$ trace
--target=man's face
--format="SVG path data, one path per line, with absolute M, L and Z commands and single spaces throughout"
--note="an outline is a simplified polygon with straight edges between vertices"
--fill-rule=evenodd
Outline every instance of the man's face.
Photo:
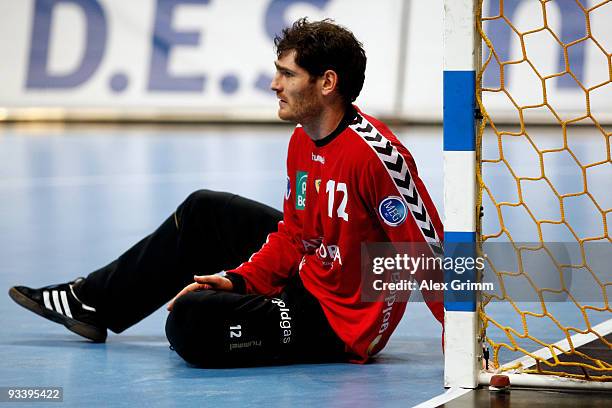
M 321 96 L 317 91 L 319 85 L 319 79 L 311 77 L 309 73 L 295 63 L 295 50 L 290 50 L 282 54 L 275 63 L 276 67 L 276 73 L 271 84 L 271 89 L 276 92 L 279 102 L 278 115 L 280 119 L 294 122 L 304 124 L 317 118 L 320 114 L 322 110 L 322 103 Z

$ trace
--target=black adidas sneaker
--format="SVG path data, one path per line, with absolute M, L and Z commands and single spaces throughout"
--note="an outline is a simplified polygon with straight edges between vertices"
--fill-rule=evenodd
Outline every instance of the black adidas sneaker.
M 23 286 L 17 286 L 10 288 L 9 295 L 16 303 L 33 312 L 52 321 L 63 325 L 70 330 L 95 342 L 105 342 L 107 335 L 107 330 L 97 319 L 95 308 L 86 305 L 77 298 L 74 292 L 73 285 L 84 278 L 79 278 L 74 281 L 61 284 L 48 286 L 38 289 L 34 289 Z

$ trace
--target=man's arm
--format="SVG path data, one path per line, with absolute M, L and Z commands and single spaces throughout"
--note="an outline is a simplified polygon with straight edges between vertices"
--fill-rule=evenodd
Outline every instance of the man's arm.
M 268 235 L 266 241 L 260 250 L 252 255 L 249 260 L 233 270 L 227 271 L 227 275 L 238 275 L 244 279 L 244 285 L 245 293 L 257 293 L 272 296 L 279 294 L 289 277 L 296 273 L 303 254 L 301 243 L 297 242 L 299 234 L 293 220 L 288 219 L 293 216 L 291 208 L 285 199 L 284 211 L 284 220 L 279 223 L 277 231 Z M 237 279 L 232 276 L 232 280 Z
M 252 255 L 250 259 L 242 264 L 237 268 L 226 272 L 225 276 L 215 275 L 194 276 L 194 282 L 182 289 L 170 302 L 167 307 L 168 312 L 172 310 L 176 299 L 190 292 L 200 290 L 214 290 L 233 291 L 239 293 L 256 293 L 273 296 L 279 293 L 284 286 L 284 282 L 296 271 L 302 256 L 301 252 L 294 242 L 284 221 L 280 221 L 278 230 L 268 235 L 265 243 L 259 251 Z
M 298 225 L 299 221 L 292 207 L 286 204 L 290 197 L 286 197 L 284 208 L 284 220 L 278 223 L 278 230 L 268 235 L 266 241 L 259 251 L 253 254 L 247 262 L 232 270 L 226 271 L 225 276 L 218 274 L 214 275 L 194 276 L 194 282 L 182 289 L 169 303 L 167 309 L 171 311 L 177 298 L 189 292 L 200 290 L 216 290 L 231 291 L 239 293 L 257 293 L 272 296 L 278 294 L 284 286 L 284 282 L 296 271 L 303 254 L 301 250 L 303 246 L 298 242 L 300 229 Z
M 184 288 L 171 300 L 167 306 L 167 311 L 172 311 L 174 304 L 178 298 L 188 293 L 189 292 L 201 290 L 211 290 L 234 291 L 234 283 L 229 279 L 219 275 L 206 275 L 202 276 L 194 275 L 194 283 L 189 284 Z

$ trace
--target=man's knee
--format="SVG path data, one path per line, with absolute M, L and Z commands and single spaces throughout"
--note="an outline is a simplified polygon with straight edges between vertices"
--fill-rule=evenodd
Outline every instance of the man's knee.
M 261 296 L 240 295 L 229 292 L 201 291 L 189 293 L 177 299 L 166 323 L 166 334 L 172 348 L 188 363 L 203 367 L 229 367 L 259 364 L 263 361 L 271 361 L 282 344 L 279 339 L 278 307 Z
M 172 348 L 186 361 L 191 364 L 201 366 L 214 366 L 219 364 L 216 358 L 222 345 L 222 338 L 220 338 L 220 325 L 218 321 L 219 311 L 212 312 L 207 305 L 207 298 L 214 295 L 213 291 L 190 292 L 175 300 L 173 309 L 167 317 L 165 329 L 167 338 Z
M 223 192 L 219 192 L 205 189 L 201 189 L 193 192 L 179 205 L 175 213 L 175 221 L 179 229 L 191 222 L 186 220 L 194 217 L 209 216 L 217 212 L 217 209 L 224 205 L 230 200 L 233 194 Z
M 187 332 L 187 323 L 188 315 L 187 317 L 188 306 L 185 301 L 185 296 L 181 296 L 175 302 L 172 311 L 168 314 L 165 327 L 166 336 L 172 349 L 176 350 L 180 350 L 184 348 L 184 339 L 189 335 Z

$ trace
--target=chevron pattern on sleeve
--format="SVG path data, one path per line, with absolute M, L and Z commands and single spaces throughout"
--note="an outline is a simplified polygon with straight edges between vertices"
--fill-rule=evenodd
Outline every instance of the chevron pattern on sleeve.
M 366 118 L 359 114 L 350 126 L 372 149 L 377 155 L 387 170 L 389 176 L 407 205 L 426 242 L 428 243 L 433 253 L 438 256 L 443 256 L 443 250 L 441 242 L 431 221 L 430 217 L 417 189 L 404 158 L 388 139 L 379 132 L 376 129 Z

